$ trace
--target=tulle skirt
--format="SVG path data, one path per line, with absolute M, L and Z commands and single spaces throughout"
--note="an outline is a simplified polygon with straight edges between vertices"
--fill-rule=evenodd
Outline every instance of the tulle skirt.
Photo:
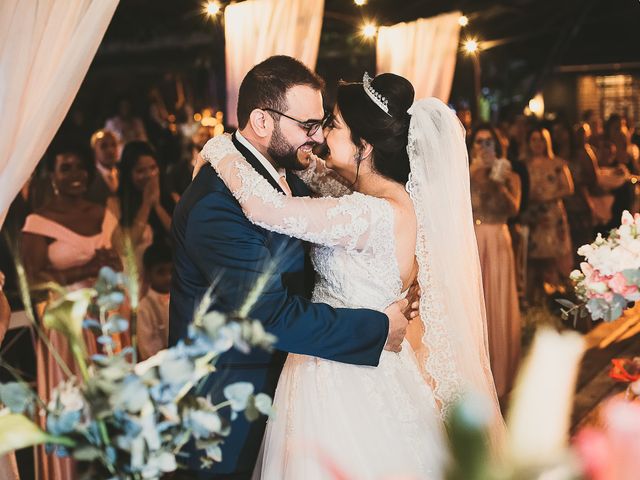
M 506 224 L 482 224 L 476 226 L 476 234 L 482 271 L 482 275 L 487 316 L 489 349 L 492 370 L 497 392 L 501 398 L 509 392 L 512 386 L 520 356 L 521 332 L 521 322 L 516 285 L 515 265 L 510 234 Z
M 421 375 L 410 345 L 405 340 L 402 353 L 383 352 L 379 367 L 354 366 L 302 355 L 290 354 L 283 369 L 274 399 L 275 416 L 268 422 L 261 457 L 253 478 L 272 479 L 307 480 L 337 478 L 379 479 L 387 477 L 421 479 L 442 479 L 446 453 L 445 433 L 431 389 Z

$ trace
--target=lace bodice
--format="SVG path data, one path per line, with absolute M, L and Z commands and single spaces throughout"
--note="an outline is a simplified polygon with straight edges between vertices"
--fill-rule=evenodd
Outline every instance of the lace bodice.
M 318 277 L 312 301 L 326 303 L 336 307 L 370 308 L 381 311 L 400 297 L 402 286 L 395 252 L 394 229 L 394 209 L 388 201 L 354 192 L 344 196 L 319 198 L 301 197 L 289 197 L 273 188 L 265 178 L 254 170 L 235 147 L 229 135 L 216 137 L 208 142 L 201 153 L 203 159 L 210 163 L 239 202 L 248 219 L 253 223 L 266 229 L 314 243 L 312 258 Z M 332 182 L 326 175 L 316 175 L 307 173 L 302 180 L 312 178 L 317 183 L 311 187 L 317 192 L 336 193 L 334 186 L 324 189 L 320 187 L 323 177 Z

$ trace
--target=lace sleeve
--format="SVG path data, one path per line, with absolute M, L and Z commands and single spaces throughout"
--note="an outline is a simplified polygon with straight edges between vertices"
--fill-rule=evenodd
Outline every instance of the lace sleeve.
M 253 169 L 243 156 L 235 148 L 230 139 L 219 136 L 209 141 L 201 153 L 204 160 L 210 163 L 241 205 L 248 219 L 253 223 L 266 229 L 321 245 L 330 246 L 340 245 L 347 248 L 361 251 L 368 248 L 370 234 L 379 222 L 381 208 L 376 208 L 377 202 L 384 202 L 384 200 L 355 193 L 337 198 L 327 197 L 320 198 L 300 197 L 289 197 L 274 189 L 265 178 Z
M 298 177 L 308 186 L 310 190 L 320 196 L 327 197 L 339 197 L 352 193 L 352 189 L 344 183 L 337 174 L 327 167 L 324 160 L 314 155 L 310 155 L 310 164 L 308 168 L 304 170 L 295 172 Z

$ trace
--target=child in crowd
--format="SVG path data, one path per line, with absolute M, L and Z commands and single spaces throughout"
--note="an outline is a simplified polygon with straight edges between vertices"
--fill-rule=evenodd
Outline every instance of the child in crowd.
M 137 324 L 139 356 L 141 360 L 146 359 L 163 349 L 167 348 L 168 339 L 169 295 L 171 281 L 172 263 L 172 255 L 171 248 L 163 243 L 154 243 L 145 250 L 143 257 L 143 262 L 145 281 L 150 286 L 145 296 L 141 299 L 138 310 Z

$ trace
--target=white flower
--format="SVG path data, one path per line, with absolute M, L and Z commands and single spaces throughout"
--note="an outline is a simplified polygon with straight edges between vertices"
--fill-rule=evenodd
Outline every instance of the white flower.
M 573 270 L 570 275 L 570 279 L 574 282 L 577 282 L 582 280 L 583 278 L 584 280 L 584 275 L 581 271 L 576 269 L 577 270 Z
M 588 289 L 595 293 L 599 294 L 603 294 L 607 292 L 608 290 L 608 286 L 603 282 L 587 282 L 586 285 Z
M 62 407 L 64 411 L 75 411 L 82 410 L 84 406 L 84 399 L 79 389 L 75 384 L 73 380 L 62 382 L 54 389 L 51 400 L 48 406 L 50 410 L 56 410 L 58 402 Z
M 247 405 L 249 397 L 254 393 L 254 385 L 248 382 L 239 382 L 226 386 L 223 391 L 224 395 L 230 402 L 232 410 L 237 412 L 245 409 Z

